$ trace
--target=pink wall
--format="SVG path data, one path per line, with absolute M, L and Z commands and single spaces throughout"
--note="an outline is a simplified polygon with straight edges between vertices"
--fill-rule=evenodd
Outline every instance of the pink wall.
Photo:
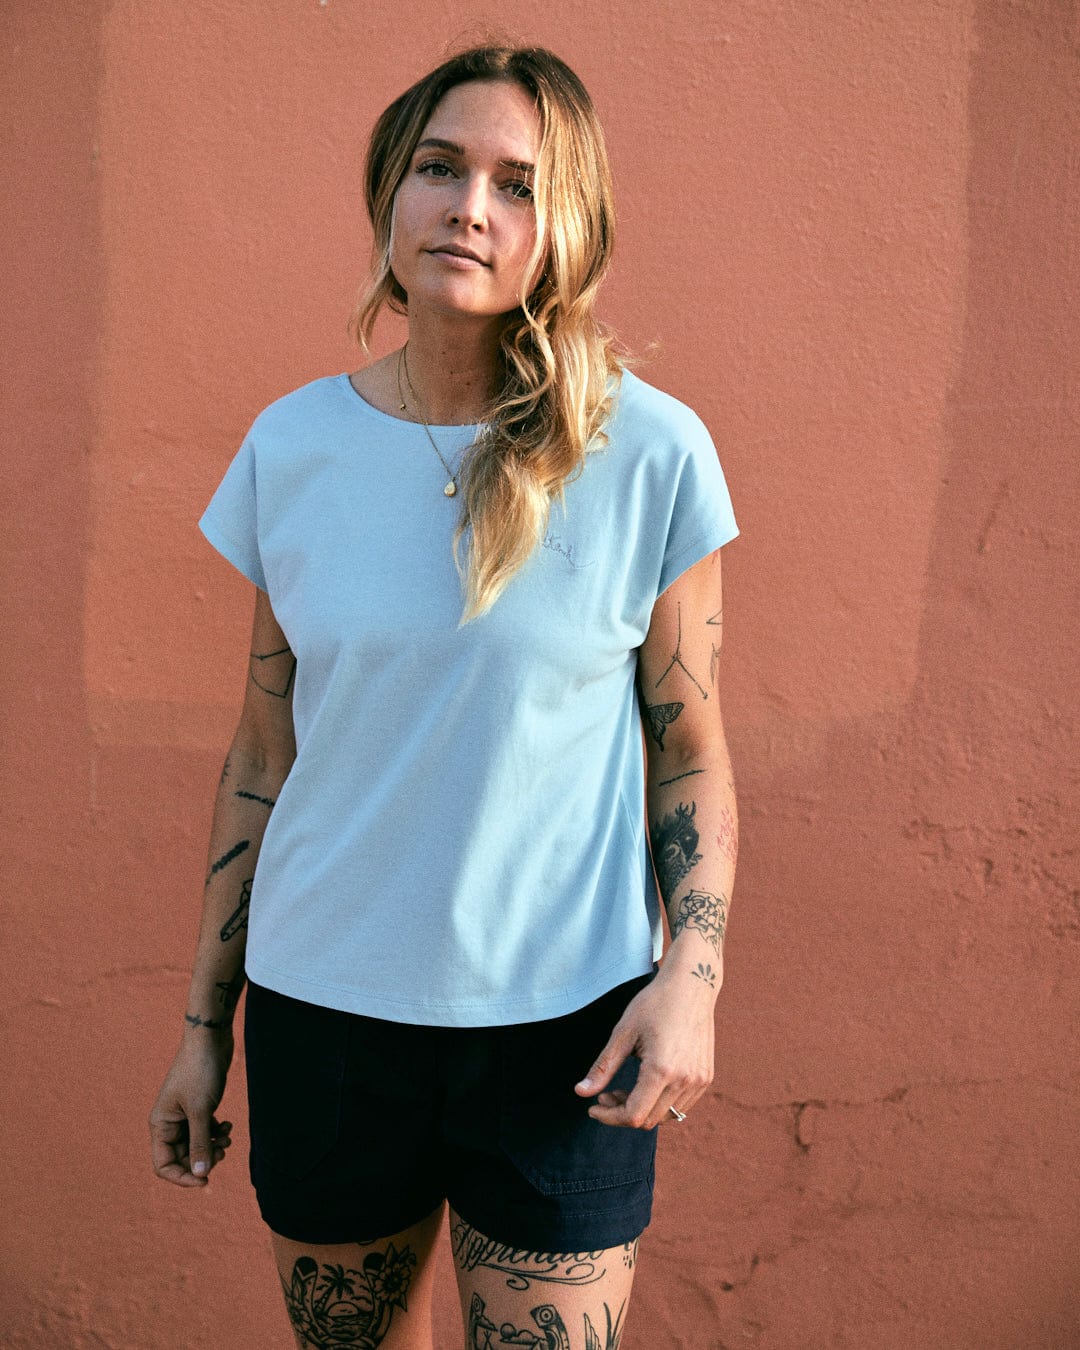
M 1080 1345 L 1077 805 L 1077 302 L 1080 297 L 1080 19 L 1062 0 L 609 4 L 375 5 L 354 0 L 8 1 L 2 12 L 8 267 L 4 325 L 6 774 L 4 786 L 2 1212 L 6 1215 L 0 1317 L 10 1347 L 284 1346 L 285 1320 L 239 1147 L 206 1192 L 178 1193 L 151 1178 L 144 1119 L 177 1036 L 201 890 L 210 802 L 244 682 L 250 591 L 200 539 L 196 518 L 256 410 L 303 380 L 356 365 L 343 327 L 367 252 L 358 174 L 372 117 L 472 22 L 491 19 L 564 53 L 590 86 L 611 133 L 623 231 L 606 314 L 637 350 L 661 344 L 641 373 L 699 409 L 721 447 L 743 534 L 726 554 L 725 700 L 744 831 L 712 1102 L 663 1138 L 656 1217 L 643 1249 L 627 1347 L 1018 1347 Z M 241 1072 L 226 1102 L 243 1122 Z M 441 1350 L 457 1350 L 447 1303 Z

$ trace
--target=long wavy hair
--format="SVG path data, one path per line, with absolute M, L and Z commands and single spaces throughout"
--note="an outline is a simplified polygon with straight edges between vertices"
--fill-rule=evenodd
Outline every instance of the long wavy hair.
M 409 299 L 391 270 L 390 251 L 394 199 L 423 131 L 440 99 L 454 86 L 475 80 L 515 82 L 534 99 L 542 134 L 533 186 L 537 239 L 524 277 L 540 277 L 502 321 L 495 398 L 476 442 L 467 453 L 461 467 L 462 503 L 454 538 L 454 559 L 466 586 L 462 624 L 486 612 L 527 559 L 546 531 L 552 500 L 563 498 L 565 484 L 582 473 L 586 455 L 607 443 L 603 428 L 622 363 L 613 352 L 614 337 L 594 315 L 597 291 L 609 267 L 614 243 L 614 208 L 610 169 L 602 129 L 590 98 L 578 77 L 561 59 L 542 47 L 478 46 L 453 56 L 398 97 L 380 116 L 372 132 L 365 171 L 365 201 L 374 232 L 371 276 L 349 324 L 365 353 L 382 305 L 407 316 Z M 466 568 L 459 561 L 459 544 L 467 531 L 471 535 Z

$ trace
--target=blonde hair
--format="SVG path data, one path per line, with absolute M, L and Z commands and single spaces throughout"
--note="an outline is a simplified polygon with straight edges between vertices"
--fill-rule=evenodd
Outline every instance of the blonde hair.
M 534 98 L 542 136 L 533 184 L 537 242 L 524 276 L 540 278 L 503 321 L 499 347 L 498 391 L 482 432 L 461 465 L 462 504 L 454 539 L 454 558 L 466 584 L 462 624 L 486 612 L 528 558 L 546 530 L 552 499 L 563 499 L 564 485 L 582 472 L 587 454 L 607 443 L 602 427 L 610 410 L 613 382 L 624 364 L 613 352 L 614 339 L 594 314 L 597 291 L 609 267 L 614 243 L 614 213 L 611 177 L 602 129 L 587 91 L 572 70 L 549 50 L 533 47 L 479 46 L 457 54 L 408 89 L 383 112 L 372 131 L 365 173 L 366 206 L 374 231 L 372 274 L 349 325 L 365 352 L 382 305 L 406 315 L 408 299 L 389 266 L 394 199 L 421 135 L 440 99 L 454 86 L 473 80 L 516 82 Z M 466 531 L 472 533 L 466 570 L 461 568 L 457 548 Z

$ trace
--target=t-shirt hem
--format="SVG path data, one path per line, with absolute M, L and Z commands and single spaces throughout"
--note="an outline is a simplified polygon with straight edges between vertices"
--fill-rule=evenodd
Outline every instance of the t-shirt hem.
M 665 560 L 660 578 L 658 597 L 680 576 L 692 566 L 719 548 L 730 542 L 738 536 L 739 530 L 735 524 L 728 527 L 714 526 L 700 534 Z
M 215 518 L 206 511 L 198 522 L 200 530 L 211 545 L 246 578 L 262 590 L 266 590 L 266 582 L 261 570 L 250 561 L 242 547 L 230 537 Z
M 360 1015 L 409 1024 L 453 1027 L 509 1025 L 555 1018 L 582 1008 L 618 985 L 653 971 L 654 959 L 651 947 L 595 972 L 587 983 L 559 989 L 556 994 L 518 998 L 459 1000 L 407 999 L 325 983 L 274 968 L 249 954 L 246 963 L 247 979 L 288 997 Z

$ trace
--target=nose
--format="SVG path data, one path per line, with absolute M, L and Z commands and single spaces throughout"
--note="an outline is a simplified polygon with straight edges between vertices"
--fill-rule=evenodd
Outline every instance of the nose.
M 486 224 L 486 188 L 481 175 L 467 175 L 460 180 L 460 187 L 448 209 L 447 217 L 448 223 L 461 227 L 483 229 Z

